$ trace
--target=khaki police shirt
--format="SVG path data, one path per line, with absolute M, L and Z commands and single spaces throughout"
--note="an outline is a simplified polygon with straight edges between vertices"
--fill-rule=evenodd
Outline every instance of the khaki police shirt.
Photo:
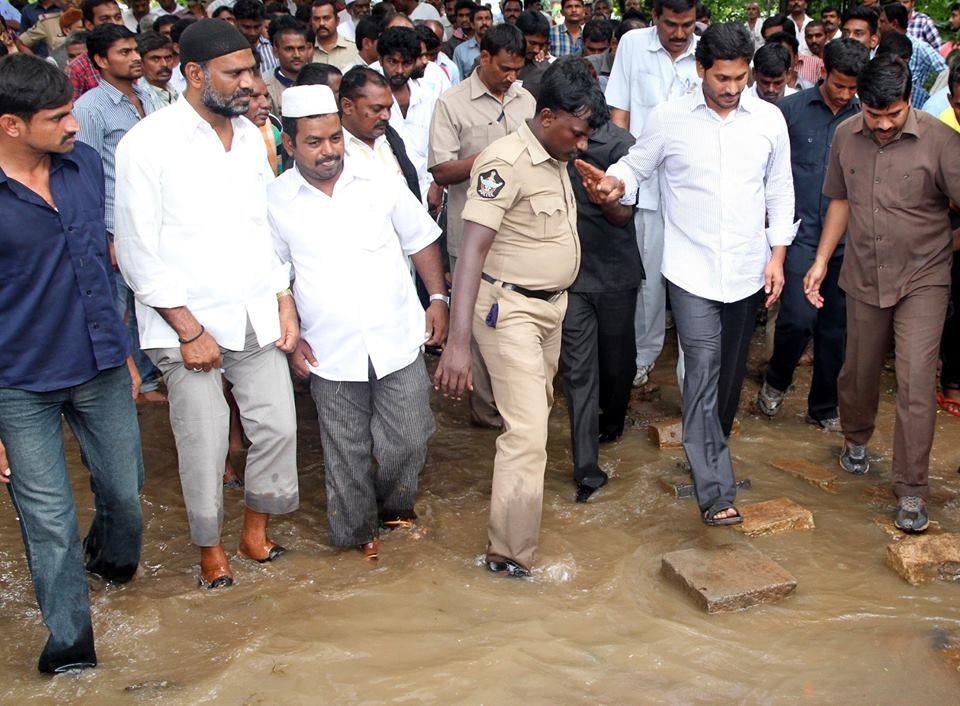
M 41 16 L 38 22 L 19 36 L 20 41 L 26 46 L 32 49 L 39 43 L 45 43 L 50 53 L 64 44 L 67 36 L 62 32 L 60 25 L 60 12 Z
M 528 91 L 516 85 L 510 87 L 501 101 L 493 96 L 474 71 L 466 80 L 443 93 L 436 103 L 429 133 L 428 168 L 451 161 L 463 159 L 478 153 L 496 140 L 514 132 L 526 120 L 534 117 L 536 101 Z M 448 186 L 447 227 L 447 246 L 451 255 L 457 256 L 462 238 L 462 214 L 471 182 L 466 181 Z
M 345 72 L 350 69 L 358 57 L 358 51 L 355 42 L 354 42 L 337 33 L 337 41 L 333 48 L 328 52 L 317 42 L 315 42 L 313 58 L 313 62 L 329 64 Z
M 580 262 L 576 201 L 565 164 L 552 158 L 524 122 L 516 132 L 496 141 L 480 153 L 472 168 L 463 219 L 496 230 L 497 234 L 485 260 L 484 272 L 499 280 L 532 289 L 554 291 L 568 288 L 576 279 Z
M 847 119 L 836 130 L 822 193 L 832 199 L 846 199 L 849 203 L 849 220 L 845 251 L 839 282 L 846 295 L 877 307 L 890 307 L 916 288 L 929 285 L 949 285 L 951 281 L 952 241 L 949 219 L 949 200 L 960 203 L 960 136 L 933 116 L 912 108 L 900 136 L 882 147 L 875 141 L 861 114 Z

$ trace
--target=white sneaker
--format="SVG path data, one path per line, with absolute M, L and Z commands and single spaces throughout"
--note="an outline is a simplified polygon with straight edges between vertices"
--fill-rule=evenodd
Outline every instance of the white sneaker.
M 633 387 L 641 387 L 645 385 L 649 382 L 649 375 L 654 367 L 654 363 L 649 365 L 638 366 L 637 372 L 633 381 Z

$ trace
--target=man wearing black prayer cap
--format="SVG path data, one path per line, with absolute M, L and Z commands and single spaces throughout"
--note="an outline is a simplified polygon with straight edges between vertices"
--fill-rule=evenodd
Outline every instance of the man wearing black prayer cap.
M 250 45 L 238 30 L 222 20 L 204 19 L 186 28 L 180 39 L 181 68 L 188 87 L 178 102 L 145 118 L 123 138 L 117 150 L 116 248 L 119 264 L 136 297 L 141 347 L 162 372 L 169 392 L 171 424 L 177 446 L 181 483 L 193 543 L 201 548 L 199 585 L 216 589 L 234 582 L 220 536 L 223 517 L 222 470 L 228 447 L 229 411 L 222 392 L 222 375 L 232 384 L 245 432 L 251 442 L 245 471 L 245 514 L 239 554 L 260 562 L 273 561 L 284 551 L 266 537 L 269 515 L 291 512 L 298 507 L 295 437 L 296 423 L 291 382 L 284 353 L 292 351 L 300 334 L 288 269 L 274 254 L 267 220 L 266 187 L 273 177 L 260 131 L 243 117 L 252 98 L 255 61 Z

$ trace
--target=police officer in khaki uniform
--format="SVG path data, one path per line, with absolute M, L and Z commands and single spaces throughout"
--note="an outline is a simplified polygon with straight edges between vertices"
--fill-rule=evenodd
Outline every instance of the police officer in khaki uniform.
M 450 257 L 451 270 L 455 270 L 461 244 L 463 227 L 462 214 L 467 198 L 471 169 L 479 153 L 496 140 L 516 131 L 524 121 L 535 116 L 535 99 L 526 90 L 516 85 L 517 73 L 524 65 L 525 41 L 521 32 L 513 25 L 500 25 L 489 30 L 482 41 L 479 67 L 466 80 L 446 92 L 438 99 L 430 129 L 428 167 L 438 185 L 449 187 L 447 213 L 447 246 Z M 473 349 L 474 391 L 470 399 L 471 421 L 482 426 L 502 427 L 502 420 L 497 411 L 488 375 L 475 343 Z
M 505 428 L 496 445 L 486 562 L 491 571 L 518 577 L 528 576 L 539 538 L 549 412 L 553 401 L 552 382 L 557 369 L 568 288 L 578 273 L 580 256 L 575 199 L 565 164 L 586 150 L 590 129 L 603 124 L 609 114 L 601 91 L 584 59 L 570 57 L 558 61 L 544 74 L 536 116 L 522 125 L 517 132 L 494 142 L 477 157 L 470 174 L 460 257 L 454 279 L 450 335 L 435 376 L 436 388 L 456 398 L 472 387 L 470 341 L 471 330 L 485 360 Z

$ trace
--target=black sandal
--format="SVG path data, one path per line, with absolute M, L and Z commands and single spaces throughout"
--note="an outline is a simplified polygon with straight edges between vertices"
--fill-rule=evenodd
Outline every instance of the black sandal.
M 739 524 L 743 522 L 743 518 L 737 509 L 732 506 L 713 508 L 712 507 L 703 512 L 702 518 L 704 523 L 709 526 L 727 526 Z M 735 511 L 736 515 L 730 516 L 723 518 L 716 518 L 720 513 L 731 509 Z

